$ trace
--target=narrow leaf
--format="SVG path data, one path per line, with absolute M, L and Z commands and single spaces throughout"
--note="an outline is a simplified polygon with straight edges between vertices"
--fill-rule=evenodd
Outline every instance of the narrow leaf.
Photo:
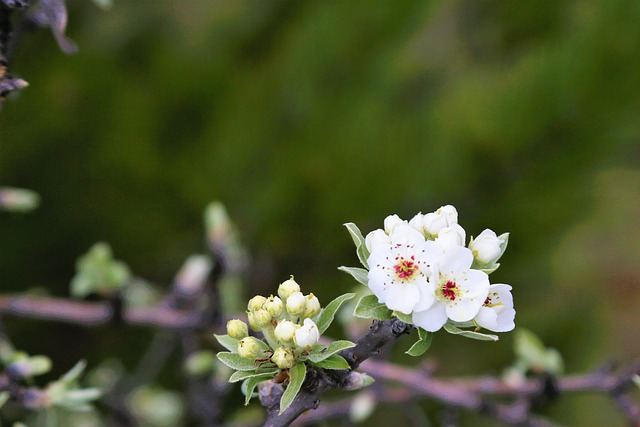
M 304 381 L 306 374 L 306 365 L 303 363 L 297 363 L 291 369 L 290 367 L 289 373 L 291 378 L 289 384 L 283 394 L 280 401 L 280 414 L 286 410 L 291 404 L 295 398 L 298 394 Z
M 419 338 L 417 342 L 412 345 L 412 347 L 405 353 L 415 357 L 420 356 L 425 353 L 430 346 L 432 341 L 433 334 L 421 328 L 418 328 L 418 332 Z
M 485 341 L 498 341 L 499 337 L 495 335 L 476 332 L 475 331 L 463 330 L 451 324 L 448 323 L 444 325 L 444 329 L 448 332 L 455 335 L 460 335 L 469 338 Z
M 82 373 L 86 367 L 86 361 L 80 360 L 65 374 L 61 378 L 59 381 L 67 384 L 71 384 L 77 382 Z
M 242 385 L 242 389 L 245 396 L 245 407 L 249 404 L 250 400 L 252 397 L 255 389 L 258 384 L 264 381 L 272 378 L 272 374 L 260 374 L 262 375 L 257 375 L 249 378 L 244 381 Z
M 356 252 L 360 261 L 365 268 L 368 268 L 367 260 L 369 256 L 369 252 L 367 248 L 366 249 L 365 239 L 362 234 L 358 227 L 353 223 L 346 223 L 345 226 L 349 232 L 353 240 L 356 247 Z
M 350 369 L 350 365 L 348 363 L 344 358 L 337 354 L 334 354 L 329 357 L 319 362 L 313 364 L 318 367 L 325 369 L 336 370 L 346 369 Z
M 374 295 L 368 295 L 361 298 L 358 302 L 354 311 L 354 316 L 356 317 L 369 319 L 370 318 L 381 320 L 386 320 L 393 319 L 392 311 L 386 307 L 386 305 L 378 302 L 378 298 Z
M 238 345 L 238 340 L 234 338 L 233 338 L 226 334 L 224 335 L 215 335 L 214 333 L 214 336 L 221 345 L 225 348 L 233 353 L 237 353 Z
M 368 272 L 366 269 L 354 267 L 348 267 L 342 266 L 337 269 L 345 272 L 349 274 L 354 278 L 360 283 L 368 287 Z
M 339 340 L 331 343 L 328 347 L 317 352 L 313 352 L 309 355 L 308 360 L 314 363 L 319 362 L 326 359 L 332 355 L 348 348 L 351 348 L 355 346 L 355 343 L 345 340 Z
M 264 376 L 268 375 L 273 376 L 279 370 L 274 368 L 264 368 L 266 369 L 261 369 L 256 372 L 246 371 L 237 371 L 233 373 L 229 379 L 228 383 L 233 383 L 253 377 Z
M 343 303 L 351 299 L 355 296 L 355 293 L 349 293 L 340 296 L 335 299 L 328 304 L 321 313 L 316 323 L 320 334 L 324 333 L 328 328 L 334 319 L 335 315 L 337 311 Z
M 217 358 L 226 365 L 235 370 L 240 371 L 256 371 L 256 367 L 254 363 L 254 360 L 241 357 L 237 354 L 232 353 L 228 352 L 220 352 L 217 354 Z

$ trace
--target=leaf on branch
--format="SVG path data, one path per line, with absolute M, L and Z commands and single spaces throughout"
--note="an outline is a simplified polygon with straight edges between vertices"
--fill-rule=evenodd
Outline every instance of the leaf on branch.
M 358 227 L 353 223 L 346 223 L 345 226 L 349 232 L 356 246 L 356 251 L 359 259 L 361 263 L 364 267 L 368 269 L 368 265 L 367 260 L 370 255 L 365 243 L 365 239 L 362 234 Z
M 313 352 L 309 355 L 308 360 L 314 364 L 328 358 L 332 355 L 349 348 L 355 347 L 355 343 L 345 340 L 339 340 L 331 343 L 326 349 L 324 348 L 319 351 Z
M 272 379 L 272 374 L 266 374 L 266 373 L 247 378 L 242 384 L 242 390 L 245 395 L 245 401 L 244 405 L 246 406 L 249 404 L 250 400 L 253 396 L 256 386 L 260 383 L 264 381 Z
M 449 323 L 444 324 L 444 329 L 449 333 L 456 335 L 460 335 L 468 338 L 485 341 L 499 341 L 499 336 L 491 334 L 486 334 L 478 332 L 467 330 L 463 330 L 454 325 Z
M 422 328 L 418 328 L 418 332 L 419 338 L 417 342 L 413 344 L 411 348 L 404 353 L 415 357 L 420 356 L 426 352 L 432 343 L 433 333 L 427 331 Z
M 341 356 L 337 354 L 333 354 L 327 358 L 314 364 L 316 366 L 320 368 L 334 370 L 350 369 L 350 366 L 346 360 Z
M 368 319 L 389 320 L 393 319 L 393 312 L 387 308 L 385 304 L 378 302 L 378 298 L 374 295 L 368 295 L 361 298 L 358 302 L 354 311 L 354 316 L 356 317 Z
M 234 338 L 233 338 L 226 334 L 224 335 L 220 335 L 214 334 L 214 336 L 221 345 L 233 353 L 237 353 L 238 345 L 238 340 Z
M 338 268 L 338 269 L 349 274 L 354 278 L 360 283 L 368 287 L 368 271 L 362 268 L 342 266 Z
M 412 315 L 410 314 L 405 314 L 397 311 L 393 311 L 393 316 L 406 323 L 411 324 L 413 323 Z
M 264 377 L 268 376 L 273 377 L 278 371 L 278 369 L 270 368 L 262 368 L 255 372 L 241 371 L 237 371 L 233 373 L 229 379 L 228 383 L 233 383 L 244 380 L 254 377 Z
M 306 365 L 303 363 L 297 363 L 289 370 L 290 378 L 289 384 L 283 394 L 280 401 L 280 414 L 286 410 L 291 404 L 295 398 L 298 394 L 304 381 L 306 374 Z
M 254 363 L 254 360 L 250 359 L 244 358 L 236 354 L 229 352 L 220 352 L 217 354 L 217 358 L 226 365 L 233 369 L 237 371 L 256 371 L 257 369 Z
M 329 303 L 320 314 L 316 323 L 320 334 L 324 333 L 328 328 L 333 321 L 336 313 L 343 303 L 353 298 L 357 294 L 353 293 L 348 293 L 338 297 Z

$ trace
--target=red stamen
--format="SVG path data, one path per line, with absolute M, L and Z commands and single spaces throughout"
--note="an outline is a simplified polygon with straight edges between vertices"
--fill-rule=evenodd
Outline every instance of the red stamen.
M 447 281 L 447 282 L 442 288 L 443 296 L 446 298 L 450 299 L 451 301 L 455 301 L 456 297 L 456 287 L 457 287 L 456 283 L 451 281 Z

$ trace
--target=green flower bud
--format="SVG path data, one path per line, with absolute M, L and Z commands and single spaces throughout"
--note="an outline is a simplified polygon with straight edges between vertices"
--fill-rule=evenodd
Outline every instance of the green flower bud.
M 259 309 L 253 313 L 254 324 L 252 324 L 252 328 L 256 330 L 261 330 L 269 326 L 273 318 L 271 314 L 267 310 L 263 309 Z
M 306 299 L 301 292 L 293 292 L 288 296 L 286 303 L 286 309 L 288 313 L 295 316 L 303 314 L 305 310 Z
M 278 292 L 279 297 L 283 300 L 286 301 L 291 294 L 295 292 L 300 292 L 300 287 L 294 279 L 292 275 L 291 278 L 279 285 Z
M 287 320 L 279 322 L 275 328 L 274 332 L 276 339 L 282 343 L 288 343 L 292 342 L 296 330 L 299 326 L 292 322 Z
M 249 359 L 255 359 L 261 351 L 262 347 L 256 338 L 250 336 L 243 339 L 238 342 L 238 353 L 241 357 Z
M 294 363 L 295 358 L 291 349 L 283 347 L 278 347 L 274 352 L 270 360 L 277 365 L 281 369 L 288 369 L 292 367 Z
M 273 318 L 278 318 L 283 311 L 284 305 L 282 301 L 279 297 L 271 295 L 267 300 L 264 305 L 264 309 L 265 309 L 271 314 Z
M 267 299 L 264 297 L 259 295 L 254 297 L 249 301 L 247 308 L 250 311 L 256 311 L 262 308 Z
M 242 339 L 248 336 L 248 328 L 247 324 L 242 321 L 238 319 L 234 319 L 227 322 L 227 334 L 231 337 L 237 339 Z
M 314 316 L 319 313 L 321 308 L 320 303 L 317 297 L 312 293 L 311 293 L 305 297 L 306 301 L 305 302 L 305 307 L 304 311 L 303 316 L 308 318 Z

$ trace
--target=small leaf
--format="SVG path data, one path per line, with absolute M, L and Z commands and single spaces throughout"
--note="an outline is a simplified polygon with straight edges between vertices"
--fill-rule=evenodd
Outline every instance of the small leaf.
M 368 272 L 366 269 L 354 267 L 348 267 L 342 266 L 337 269 L 345 272 L 349 274 L 354 278 L 360 283 L 368 287 Z
M 266 376 L 267 374 L 271 376 L 275 375 L 278 371 L 278 369 L 270 368 L 263 368 L 265 369 L 260 369 L 256 372 L 238 371 L 234 372 L 229 379 L 228 383 L 233 383 L 250 378 L 259 376 L 262 377 Z
M 420 356 L 425 353 L 430 346 L 432 341 L 433 333 L 427 331 L 419 327 L 418 329 L 419 340 L 415 343 L 412 346 L 406 353 L 407 354 L 415 357 Z
M 76 383 L 86 367 L 86 361 L 80 360 L 65 374 L 61 377 L 59 381 L 68 385 L 71 384 Z
M 297 363 L 289 370 L 290 378 L 289 384 L 283 394 L 280 401 L 280 414 L 286 410 L 292 403 L 299 392 L 304 381 L 306 374 L 306 365 L 303 363 Z
M 324 369 L 337 370 L 346 369 L 350 369 L 350 365 L 348 363 L 344 358 L 337 354 L 334 354 L 329 357 L 321 361 L 313 364 L 316 366 Z
M 393 315 L 399 319 L 400 320 L 406 323 L 411 324 L 413 323 L 412 316 L 411 314 L 405 314 L 397 311 L 393 311 Z
M 332 355 L 346 349 L 354 347 L 356 344 L 352 342 L 345 340 L 339 340 L 331 343 L 327 348 L 317 352 L 313 352 L 309 355 L 308 360 L 313 363 L 316 363 L 326 359 Z
M 250 400 L 252 397 L 255 389 L 258 384 L 264 381 L 272 379 L 272 374 L 262 374 L 260 375 L 252 376 L 244 381 L 242 385 L 242 389 L 245 396 L 245 407 L 249 404 Z
M 4 392 L 0 392 L 0 407 L 1 409 L 8 400 L 9 400 L 10 396 L 10 395 L 9 391 L 2 391 Z
M 235 370 L 240 371 L 256 371 L 256 367 L 254 363 L 254 360 L 241 357 L 237 354 L 232 353 L 228 352 L 220 352 L 217 354 L 217 358 L 226 365 Z
M 358 302 L 354 311 L 354 316 L 356 317 L 369 319 L 370 318 L 381 320 L 386 320 L 393 319 L 392 311 L 386 307 L 386 305 L 378 302 L 378 298 L 374 295 L 368 295 L 361 298 Z
M 353 293 L 348 293 L 338 297 L 329 303 L 320 314 L 317 322 L 316 323 L 320 334 L 324 333 L 328 328 L 334 319 L 335 315 L 337 311 L 343 303 L 353 298 L 357 294 Z
M 349 232 L 353 240 L 356 247 L 356 252 L 361 263 L 365 268 L 368 268 L 367 260 L 370 255 L 365 243 L 365 239 L 362 234 L 358 227 L 353 223 L 346 223 L 345 226 Z
M 475 331 L 463 330 L 454 325 L 449 323 L 444 324 L 444 329 L 448 332 L 455 335 L 460 335 L 468 338 L 485 341 L 498 341 L 499 337 L 495 335 L 476 332 Z
M 238 345 L 238 340 L 234 338 L 233 338 L 226 334 L 224 335 L 218 335 L 214 334 L 214 336 L 221 345 L 233 353 L 237 353 Z

